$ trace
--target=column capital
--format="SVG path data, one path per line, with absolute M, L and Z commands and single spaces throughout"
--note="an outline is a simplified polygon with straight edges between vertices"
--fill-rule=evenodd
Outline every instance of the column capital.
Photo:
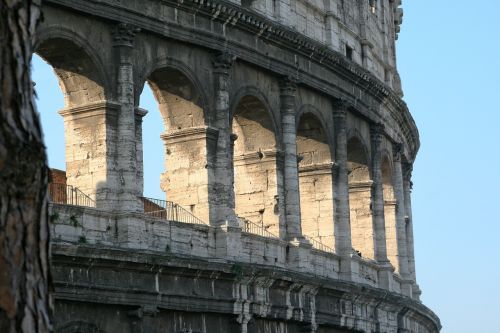
M 297 83 L 295 79 L 293 77 L 289 76 L 284 76 L 280 79 L 279 83 L 280 89 L 280 94 L 283 96 L 295 96 L 297 88 Z
M 404 149 L 404 145 L 401 143 L 397 142 L 393 144 L 393 158 L 395 162 L 401 162 Z
M 340 98 L 333 98 L 332 100 L 332 104 L 333 110 L 332 110 L 334 119 L 335 118 L 346 118 L 348 109 L 349 109 L 350 105 L 350 104 L 346 99 Z
M 406 161 L 402 163 L 403 171 L 403 180 L 406 182 L 410 182 L 410 184 L 412 184 L 411 180 L 412 176 L 413 167 L 412 163 Z
M 140 28 L 134 26 L 126 23 L 118 23 L 112 31 L 113 45 L 114 47 L 121 46 L 129 47 L 133 47 L 136 34 L 140 32 Z
M 228 52 L 220 52 L 215 55 L 213 61 L 214 70 L 219 73 L 227 74 L 231 68 L 236 58 L 237 57 Z
M 370 134 L 372 141 L 377 142 L 375 143 L 380 143 L 384 135 L 385 131 L 385 126 L 381 123 L 374 123 L 370 125 Z

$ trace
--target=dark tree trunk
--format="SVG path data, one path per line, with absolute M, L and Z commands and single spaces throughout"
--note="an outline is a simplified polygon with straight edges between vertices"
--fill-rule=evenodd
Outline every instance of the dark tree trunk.
M 0 200 L 0 332 L 47 332 L 51 331 L 50 314 L 48 243 L 49 235 L 47 209 L 47 168 L 45 151 L 39 119 L 35 108 L 30 70 L 30 61 L 32 53 L 32 41 L 40 14 L 40 0 L 0 0 Z

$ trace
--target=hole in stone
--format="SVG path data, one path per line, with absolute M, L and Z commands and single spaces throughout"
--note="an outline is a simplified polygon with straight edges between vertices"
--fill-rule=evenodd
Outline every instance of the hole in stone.
M 352 60 L 353 58 L 353 50 L 350 46 L 346 44 L 345 46 L 346 56 L 349 60 Z

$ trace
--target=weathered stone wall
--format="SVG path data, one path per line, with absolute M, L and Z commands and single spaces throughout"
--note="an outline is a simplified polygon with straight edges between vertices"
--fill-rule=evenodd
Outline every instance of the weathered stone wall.
M 421 304 L 401 295 L 400 280 L 396 274 L 391 281 L 389 293 L 380 288 L 378 274 L 382 267 L 376 262 L 353 256 L 353 274 L 350 282 L 339 279 L 339 257 L 334 254 L 316 250 L 306 250 L 307 266 L 296 268 L 290 265 L 290 251 L 286 242 L 248 233 L 238 233 L 240 247 L 235 256 L 223 258 L 216 256 L 214 227 L 160 220 L 136 213 L 121 214 L 107 213 L 97 209 L 53 204 L 50 209 L 53 259 L 53 272 L 56 289 L 56 332 L 96 331 L 111 332 L 159 332 L 168 328 L 176 332 L 191 331 L 206 332 L 279 332 L 305 329 L 312 332 L 335 330 L 374 332 L 381 330 L 392 333 L 407 327 L 420 327 L 413 332 L 436 332 L 437 318 Z
M 54 205 L 52 216 L 58 304 L 61 332 L 112 330 L 101 321 L 123 320 L 124 305 L 131 333 L 169 327 L 176 332 L 207 331 L 216 326 L 219 332 L 260 332 L 398 331 L 439 332 L 439 320 L 418 302 L 420 291 L 416 282 L 410 197 L 411 167 L 419 146 L 418 132 L 400 93 L 393 53 L 398 21 L 397 1 L 377 1 L 372 10 L 370 2 L 240 1 L 207 0 L 121 1 L 46 0 L 43 8 L 45 20 L 40 27 L 36 49 L 55 69 L 66 97 L 66 107 L 61 112 L 65 120 L 67 181 L 96 201 L 96 209 Z M 166 169 L 158 179 L 167 199 L 181 206 L 184 218 L 143 214 L 143 187 L 142 118 L 148 113 L 138 108 L 140 94 L 146 83 L 152 87 L 158 106 L 164 125 L 165 150 L 157 156 Z M 105 304 L 117 314 L 99 315 L 93 323 L 89 303 Z M 83 329 L 68 322 L 81 304 Z M 227 281 L 220 295 L 212 291 L 222 275 Z M 169 281 L 160 292 L 160 276 Z M 73 278 L 80 267 L 84 276 Z
M 371 1 L 365 0 L 346 1 L 336 0 L 280 0 L 276 1 L 266 0 L 256 0 L 252 1 L 242 1 L 242 5 L 284 25 L 288 26 L 300 33 L 346 55 L 350 52 L 352 60 L 366 68 L 394 89 L 400 91 L 400 84 L 396 68 L 395 53 L 395 41 L 402 19 L 402 9 L 398 7 L 402 1 L 386 0 Z M 235 0 L 235 4 L 240 2 Z

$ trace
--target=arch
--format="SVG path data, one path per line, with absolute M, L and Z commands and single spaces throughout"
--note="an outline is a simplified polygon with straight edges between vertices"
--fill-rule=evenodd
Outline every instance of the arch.
M 348 152 L 347 160 L 349 176 L 348 175 L 351 231 L 353 248 L 361 255 L 374 260 L 375 250 L 374 252 L 375 237 L 373 225 L 371 206 L 372 194 L 372 183 L 370 175 L 369 158 L 366 147 L 363 142 L 359 133 L 352 131 L 348 138 L 347 148 Z
M 197 106 L 203 111 L 204 125 L 210 124 L 210 114 L 207 93 L 196 74 L 192 72 L 189 66 L 182 62 L 170 57 L 159 57 L 148 63 L 142 73 L 138 75 L 138 82 L 142 82 L 136 89 L 136 96 L 140 96 L 146 82 L 150 85 L 157 100 L 159 102 L 162 97 L 162 101 L 167 101 L 166 96 L 162 96 L 161 90 L 169 91 L 168 82 L 162 82 L 162 76 L 169 77 L 169 73 L 179 78 L 181 81 L 179 85 L 173 85 L 174 91 L 170 91 L 170 94 L 176 95 L 186 101 L 190 101 Z M 136 106 L 139 106 L 140 98 L 135 99 Z M 161 110 L 163 119 L 167 119 L 164 114 L 165 110 Z M 154 80 L 154 76 L 161 80 Z M 189 94 L 194 91 L 195 96 Z M 170 80 L 171 85 L 174 80 Z M 162 86 L 161 83 L 168 84 Z M 157 91 L 160 96 L 156 96 Z M 181 82 L 184 81 L 184 86 Z
M 348 134 L 347 146 L 348 156 L 348 160 L 349 182 L 363 182 L 370 181 L 371 177 L 370 160 L 367 147 L 361 135 L 355 130 L 351 130 Z
M 321 120 L 313 112 L 300 112 L 297 124 L 297 155 L 300 159 L 299 166 L 299 185 L 302 231 L 305 236 L 312 238 L 332 248 L 335 248 L 334 226 L 332 161 L 331 146 L 328 141 L 327 134 L 324 126 Z
M 88 196 L 101 204 L 99 193 L 107 191 L 105 184 L 108 178 L 109 165 L 107 160 L 111 158 L 112 149 L 108 149 L 109 141 L 107 137 L 111 125 L 107 119 L 109 114 L 113 113 L 107 101 L 108 95 L 111 91 L 107 75 L 100 57 L 94 48 L 81 35 L 65 28 L 52 26 L 41 29 L 37 32 L 37 39 L 33 51 L 53 68 L 64 96 L 65 109 L 59 112 L 64 118 L 66 171 L 60 171 L 66 174 L 58 179 L 65 179 L 65 184 L 60 184 L 55 186 L 65 189 L 66 184 L 75 187 Z M 108 155 L 103 159 L 103 153 Z
M 178 63 L 174 63 L 172 59 L 166 59 L 155 64 L 148 73 L 147 81 L 151 88 L 164 124 L 165 130 L 160 136 L 164 143 L 164 172 L 160 177 L 160 187 L 166 194 L 166 199 L 180 205 L 205 222 L 209 224 L 209 208 L 208 197 L 209 179 L 208 156 L 213 155 L 209 150 L 216 138 L 216 132 L 206 126 L 206 100 L 194 75 L 183 66 Z M 166 64 L 173 64 L 173 66 L 163 66 Z M 136 139 L 142 142 L 142 137 Z M 144 162 L 148 163 L 147 157 Z
M 233 134 L 236 139 L 233 146 L 234 183 L 235 195 L 235 211 L 238 216 L 259 225 L 275 235 L 280 235 L 280 219 L 279 196 L 282 187 L 279 181 L 277 164 L 279 159 L 275 129 L 271 113 L 266 103 L 256 95 L 243 95 L 234 105 L 232 116 L 232 128 Z
M 231 126 L 233 125 L 232 122 L 242 99 L 250 96 L 254 98 L 260 104 L 263 109 L 265 109 L 270 121 L 266 126 L 275 133 L 274 138 L 276 143 L 276 147 L 281 150 L 281 137 L 280 116 L 273 109 L 270 105 L 269 101 L 265 94 L 258 88 L 254 86 L 249 85 L 240 88 L 231 98 L 230 114 Z
M 330 148 L 330 155 L 333 161 L 334 151 L 334 142 L 333 137 L 331 132 L 327 130 L 329 127 L 327 122 L 323 114 L 319 109 L 314 106 L 309 104 L 305 104 L 300 107 L 296 119 L 296 128 L 298 129 L 301 119 L 304 114 L 309 114 L 317 118 L 317 120 L 322 128 L 324 132 L 325 137 L 324 141 Z
M 37 54 L 53 67 L 56 74 L 59 80 L 60 86 L 65 96 L 65 106 L 68 108 L 107 100 L 108 95 L 111 90 L 109 79 L 102 61 L 97 52 L 86 39 L 74 32 L 68 29 L 60 27 L 48 27 L 37 31 L 37 38 L 34 49 Z

